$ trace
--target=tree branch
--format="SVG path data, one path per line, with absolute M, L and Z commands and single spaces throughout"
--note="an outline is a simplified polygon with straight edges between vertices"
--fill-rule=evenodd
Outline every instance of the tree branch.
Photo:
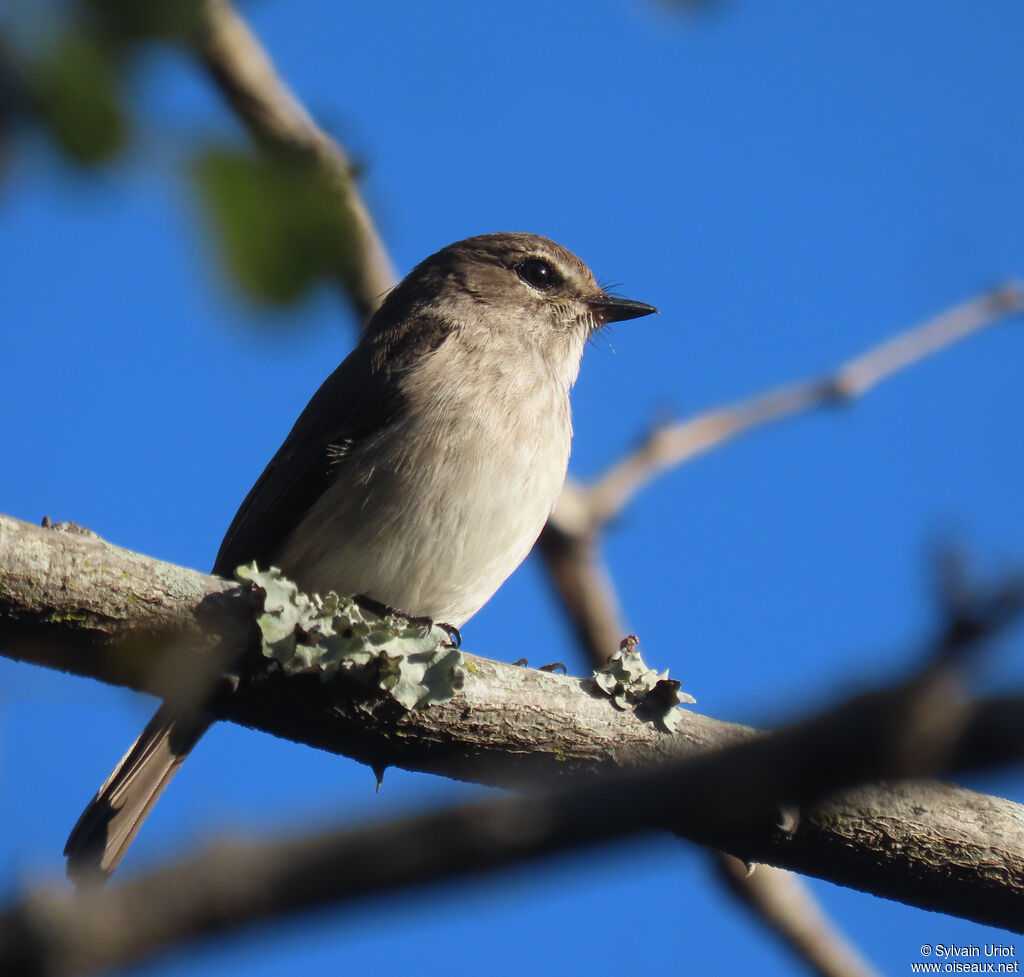
M 397 280 L 393 267 L 371 217 L 356 188 L 351 162 L 342 147 L 321 129 L 281 79 L 259 41 L 228 0 L 202 0 L 202 30 L 196 42 L 197 52 L 215 84 L 258 143 L 301 155 L 314 161 L 337 190 L 340 203 L 349 212 L 354 230 L 354 254 L 338 256 L 338 278 L 343 290 L 365 323 Z
M 0 964 L 5 971 L 71 975 L 139 960 L 170 943 L 317 906 L 484 871 L 529 858 L 658 829 L 670 829 L 707 844 L 724 845 L 755 858 L 789 844 L 833 808 L 829 803 L 809 810 L 795 831 L 773 825 L 781 806 L 808 803 L 861 779 L 923 773 L 945 762 L 961 763 L 971 755 L 953 748 L 969 714 L 970 705 L 949 694 L 956 689 L 954 661 L 948 656 L 902 686 L 865 695 L 782 731 L 735 743 L 718 751 L 597 778 L 590 777 L 541 792 L 465 805 L 385 825 L 264 844 L 219 845 L 200 855 L 84 899 L 44 892 L 10 909 L 0 919 Z M 1023 857 L 1020 822 L 1006 852 L 1017 872 L 1010 884 L 992 877 L 990 851 L 975 878 L 970 899 L 948 901 L 959 858 L 934 866 L 944 870 L 921 895 L 929 907 L 968 909 L 971 918 L 1020 931 L 1024 917 Z M 961 652 L 1006 622 L 1006 611 L 1020 611 L 1024 595 L 1017 585 L 1002 590 L 967 627 L 948 631 L 956 643 L 940 642 L 939 649 Z M 894 875 L 890 882 L 903 887 L 908 880 Z
M 453 699 L 408 713 L 366 690 L 302 675 L 287 677 L 268 669 L 244 679 L 236 694 L 221 696 L 214 705 L 218 716 L 382 767 L 394 765 L 495 785 L 521 787 L 555 776 L 630 769 L 655 762 L 691 759 L 758 736 L 753 730 L 686 711 L 675 735 L 664 733 L 632 712 L 621 712 L 593 693 L 592 682 L 473 658 L 473 677 Z M 6 655 L 165 695 L 176 693 L 172 675 L 183 672 L 181 635 L 187 635 L 199 660 L 217 643 L 234 642 L 240 650 L 251 643 L 252 600 L 236 585 L 124 551 L 94 537 L 34 527 L 0 516 L 0 651 Z M 718 845 L 746 859 L 763 861 L 930 908 L 975 916 L 979 890 L 990 904 L 1009 899 L 1016 908 L 1024 867 L 1024 809 L 1010 802 L 935 782 L 865 787 L 837 796 L 805 814 L 796 833 L 750 847 Z M 1016 702 L 992 717 L 986 710 L 967 724 L 965 741 L 972 750 L 987 745 L 997 750 L 995 761 L 1020 753 L 1020 708 Z M 814 761 L 824 771 L 837 759 L 831 755 Z M 954 762 L 969 762 L 971 754 L 961 749 Z M 732 799 L 743 805 L 742 789 Z

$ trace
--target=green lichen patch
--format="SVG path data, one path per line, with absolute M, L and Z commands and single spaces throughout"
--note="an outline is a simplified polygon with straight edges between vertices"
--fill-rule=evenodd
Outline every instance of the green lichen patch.
M 679 682 L 668 678 L 668 670 L 659 673 L 648 667 L 637 650 L 638 639 L 632 635 L 623 640 L 618 650 L 592 676 L 599 689 L 610 698 L 616 707 L 623 710 L 631 708 L 642 713 L 651 713 L 668 732 L 674 731 L 681 715 L 677 707 L 682 704 L 693 704 L 696 700 L 690 695 L 681 691 Z
M 304 594 L 275 567 L 261 572 L 254 563 L 236 568 L 236 579 L 250 582 L 264 593 L 264 609 L 257 622 L 262 634 L 262 654 L 278 662 L 287 674 L 319 670 L 324 680 L 342 672 L 357 673 L 410 710 L 448 699 L 465 684 L 467 670 L 463 654 L 453 646 L 449 632 L 427 621 L 409 619 L 397 613 L 379 615 L 361 606 L 351 597 L 330 593 L 324 596 Z

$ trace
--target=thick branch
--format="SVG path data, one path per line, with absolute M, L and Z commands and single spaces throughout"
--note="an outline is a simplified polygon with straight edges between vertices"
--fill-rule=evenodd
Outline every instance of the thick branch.
M 772 823 L 781 805 L 811 802 L 826 792 L 863 778 L 919 772 L 946 758 L 968 707 L 949 704 L 951 670 L 934 666 L 903 686 L 861 697 L 787 730 L 735 744 L 719 751 L 613 776 L 592 778 L 520 797 L 486 801 L 386 825 L 259 845 L 222 846 L 84 900 L 63 894 L 38 895 L 0 916 L 0 968 L 66 976 L 137 960 L 173 942 L 322 905 L 495 868 L 518 860 L 658 829 L 672 829 L 709 844 L 727 844 L 755 855 L 792 836 Z M 1024 889 L 995 889 L 978 884 L 972 905 L 975 917 L 1018 930 L 1022 924 Z M 968 643 L 999 622 L 991 618 L 975 636 L 961 630 L 959 642 Z M 1020 607 L 1019 588 L 1012 593 L 1014 607 Z M 949 724 L 932 721 L 945 714 Z
M 664 734 L 631 712 L 620 712 L 592 693 L 590 682 L 473 658 L 473 678 L 453 699 L 427 709 L 405 713 L 362 690 L 303 676 L 259 675 L 216 703 L 219 716 L 380 766 L 393 765 L 504 786 L 522 786 L 556 774 L 632 768 L 643 763 L 696 756 L 756 736 L 755 731 L 687 712 L 677 735 Z M 124 551 L 94 537 L 47 530 L 0 516 L 0 653 L 161 694 L 178 692 L 171 676 L 182 671 L 181 635 L 194 636 L 198 659 L 208 654 L 214 638 L 226 635 L 243 647 L 252 614 L 242 590 L 223 581 Z M 1019 906 L 1024 876 L 1024 809 L 1012 803 L 933 781 L 850 791 L 806 813 L 796 835 L 775 838 L 764 850 L 739 850 L 735 853 L 934 909 L 972 917 L 980 903 Z M 968 728 L 968 743 L 1011 747 L 1021 736 L 1000 736 L 988 722 Z M 1020 715 L 1019 704 L 1003 711 L 1002 723 Z M 159 667 L 169 657 L 177 668 Z
M 336 187 L 340 204 L 348 211 L 354 230 L 354 255 L 339 256 L 338 275 L 341 286 L 364 321 L 368 320 L 395 282 L 395 272 L 370 215 L 357 190 L 350 161 L 341 146 L 321 129 L 284 83 L 257 38 L 227 0 L 203 0 L 203 30 L 197 41 L 197 51 L 217 86 L 258 143 L 304 155 L 315 161 Z

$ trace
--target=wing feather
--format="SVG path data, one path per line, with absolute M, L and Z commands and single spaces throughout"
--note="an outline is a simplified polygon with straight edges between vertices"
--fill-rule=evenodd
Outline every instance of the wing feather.
M 408 406 L 402 392 L 402 379 L 422 357 L 433 355 L 452 332 L 452 325 L 431 311 L 407 314 L 393 329 L 370 328 L 362 341 L 318 389 L 281 446 L 242 503 L 222 541 L 212 572 L 227 577 L 241 564 L 256 560 L 262 567 L 271 564 L 289 534 L 330 485 L 341 467 L 348 463 L 353 447 L 399 421 Z
M 242 503 L 226 533 L 212 572 L 227 577 L 241 564 L 256 560 L 262 567 L 270 564 L 287 536 L 328 487 L 339 466 L 345 464 L 345 452 L 338 452 L 338 445 L 352 446 L 394 422 L 400 414 L 403 400 L 396 385 L 379 371 L 370 372 L 367 352 L 362 345 L 354 350 L 318 389 L 281 446 Z

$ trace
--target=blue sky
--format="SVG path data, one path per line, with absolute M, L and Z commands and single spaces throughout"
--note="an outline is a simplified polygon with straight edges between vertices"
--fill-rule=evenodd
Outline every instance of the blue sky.
M 452 240 L 497 229 L 542 232 L 573 249 L 622 294 L 658 305 L 662 315 L 621 324 L 588 351 L 574 398 L 576 430 L 571 471 L 582 479 L 599 473 L 653 424 L 812 374 L 1011 275 L 1024 276 L 1024 142 L 1018 122 L 1024 83 L 1024 8 L 1015 0 L 938 4 L 915 0 L 837 4 L 730 0 L 695 18 L 646 2 L 475 4 L 257 2 L 245 11 L 300 97 L 365 167 L 365 194 L 400 271 Z M 146 59 L 134 90 L 139 126 L 131 153 L 92 175 L 68 169 L 36 138 L 20 146 L 0 187 L 4 435 L 0 511 L 28 520 L 73 519 L 118 545 L 207 570 L 234 510 L 312 392 L 350 347 L 354 324 L 328 288 L 283 313 L 256 309 L 227 285 L 187 174 L 192 154 L 213 143 L 243 142 L 236 126 L 191 63 L 169 50 Z M 1024 556 L 1022 490 L 1024 321 L 1010 322 L 897 376 L 851 408 L 796 420 L 746 439 L 661 479 L 639 497 L 609 534 L 607 550 L 628 620 L 650 662 L 682 680 L 703 713 L 769 725 L 911 666 L 934 615 L 928 557 L 936 541 L 965 541 L 982 571 L 998 572 Z M 792 961 L 709 880 L 704 853 L 671 839 L 652 839 L 262 931 L 214 948 L 190 949 L 138 969 L 148 975 L 326 972 L 519 975 L 575 968 L 596 975 L 646 970 L 793 973 Z M 128 872 L 216 833 L 263 833 L 381 816 L 473 792 L 445 780 L 390 771 L 379 796 L 365 767 L 225 724 L 206 737 L 149 819 L 124 867 Z M 125 691 L 0 660 L 0 876 L 7 886 L 60 873 L 62 844 L 78 813 L 149 716 L 154 703 Z M 526 654 L 584 670 L 538 568 L 529 560 L 464 630 L 466 649 L 510 662 Z M 873 963 L 901 973 L 925 942 L 1002 942 L 1006 934 L 816 882 L 812 888 Z M 1001 688 L 1024 677 L 1021 634 L 1002 645 L 981 680 Z M 1017 773 L 970 783 L 1024 801 Z M 609 917 L 638 917 L 647 939 L 608 933 Z

